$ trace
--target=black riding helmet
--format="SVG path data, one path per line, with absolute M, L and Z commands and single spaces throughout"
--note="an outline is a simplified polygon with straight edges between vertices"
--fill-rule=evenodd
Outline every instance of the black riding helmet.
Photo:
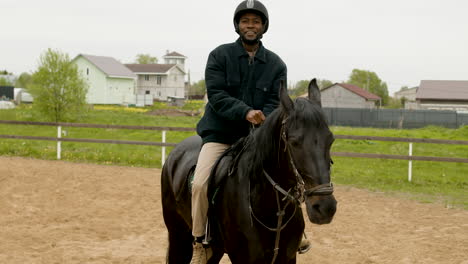
M 247 12 L 252 12 L 257 14 L 261 16 L 264 26 L 264 30 L 263 34 L 267 32 L 269 23 L 269 19 L 268 12 L 266 8 L 260 1 L 251 0 L 247 0 L 242 2 L 241 2 L 236 9 L 234 15 L 234 19 L 233 19 L 235 30 L 238 34 L 239 32 L 239 20 L 241 15 Z

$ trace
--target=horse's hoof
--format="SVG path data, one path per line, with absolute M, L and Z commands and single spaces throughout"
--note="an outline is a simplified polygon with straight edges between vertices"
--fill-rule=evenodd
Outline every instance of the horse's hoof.
M 303 254 L 307 252 L 311 249 L 312 246 L 309 240 L 304 238 L 301 242 L 299 248 L 298 247 L 298 252 L 299 254 Z

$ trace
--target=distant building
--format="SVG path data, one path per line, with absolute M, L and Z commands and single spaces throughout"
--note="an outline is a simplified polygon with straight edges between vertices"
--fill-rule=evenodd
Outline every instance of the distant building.
M 150 95 L 157 100 L 167 101 L 171 98 L 185 98 L 185 61 L 186 57 L 176 52 L 171 52 L 163 56 L 165 64 L 125 64 L 125 66 L 137 75 L 136 93 L 139 95 Z
M 416 100 L 416 95 L 418 87 L 414 87 L 407 89 L 398 91 L 394 93 L 394 98 L 399 100 L 403 100 L 404 104 L 403 107 L 406 109 L 417 109 Z
M 460 111 L 468 111 L 468 81 L 440 80 L 422 80 L 416 94 L 416 103 L 418 109 L 447 110 Z
M 349 84 L 343 83 L 336 83 L 321 90 L 321 99 L 323 107 L 338 108 L 365 108 L 369 109 L 376 108 L 380 103 L 381 99 L 380 97 L 365 90 L 357 86 Z
M 179 53 L 174 51 L 172 52 L 167 51 L 166 53 L 167 54 L 163 56 L 164 62 L 166 64 L 174 64 L 178 65 L 180 69 L 182 69 L 185 73 L 185 61 L 187 58 L 187 57 Z
M 87 55 L 83 54 L 80 54 L 71 61 L 77 65 L 79 71 L 88 83 L 89 87 L 86 99 L 88 104 L 135 104 L 136 102 L 135 81 L 137 76 L 125 66 L 115 59 L 111 57 Z
M 169 96 L 176 97 L 180 97 L 184 98 L 185 94 L 185 73 L 177 64 L 125 64 L 125 66 L 137 75 L 136 93 L 142 95 L 151 95 L 154 99 L 167 101 Z
M 404 90 L 400 90 L 400 91 L 394 93 L 394 98 L 397 99 L 406 98 L 406 100 L 411 101 L 416 101 L 416 94 L 418 87 L 412 87 L 414 88 L 409 88 Z

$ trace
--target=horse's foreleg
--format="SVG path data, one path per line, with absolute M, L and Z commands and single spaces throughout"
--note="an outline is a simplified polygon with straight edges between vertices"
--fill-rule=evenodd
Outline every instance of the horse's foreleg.
M 169 264 L 185 264 L 185 263 L 189 264 L 191 260 L 193 247 L 192 246 L 193 238 L 189 229 L 185 229 L 182 225 L 177 225 L 174 222 L 174 228 L 169 228 L 169 243 L 167 252 L 166 263 Z

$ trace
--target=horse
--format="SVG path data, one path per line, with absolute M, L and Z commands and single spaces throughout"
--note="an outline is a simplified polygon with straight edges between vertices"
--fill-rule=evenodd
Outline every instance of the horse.
M 263 124 L 229 148 L 217 162 L 212 171 L 208 193 L 210 202 L 209 217 L 210 256 L 207 263 L 218 263 L 226 252 L 233 264 L 262 263 L 296 263 L 297 251 L 304 233 L 305 223 L 301 205 L 305 202 L 308 219 L 314 224 L 327 224 L 331 222 L 336 211 L 337 205 L 330 176 L 332 162 L 330 150 L 334 137 L 327 124 L 321 105 L 320 91 L 314 78 L 308 85 L 308 98 L 299 97 L 293 101 L 288 95 L 283 81 L 279 90 L 280 106 L 266 118 Z M 167 263 L 190 263 L 192 251 L 190 176 L 193 172 L 202 143 L 200 137 L 192 136 L 179 143 L 170 154 L 162 169 L 161 184 L 163 215 L 168 232 L 169 240 L 166 259 Z

